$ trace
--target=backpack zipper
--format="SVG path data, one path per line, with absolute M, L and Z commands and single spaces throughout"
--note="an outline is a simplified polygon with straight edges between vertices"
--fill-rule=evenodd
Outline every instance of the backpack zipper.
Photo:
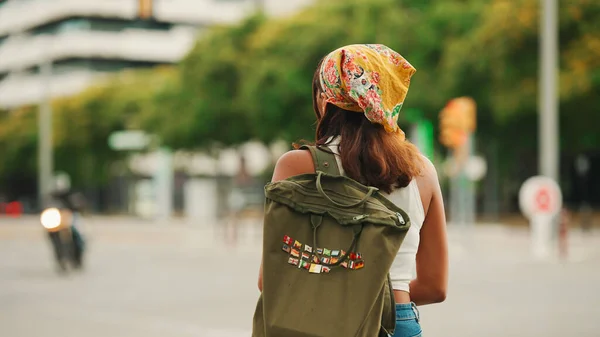
M 353 217 L 353 220 L 356 221 L 358 221 L 366 218 L 370 215 L 364 214 L 360 215 L 358 215 Z

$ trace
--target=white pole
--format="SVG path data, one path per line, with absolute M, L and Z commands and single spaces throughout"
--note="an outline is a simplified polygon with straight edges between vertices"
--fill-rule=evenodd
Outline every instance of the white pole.
M 171 218 L 173 209 L 173 158 L 172 151 L 165 147 L 160 147 L 156 152 L 158 164 L 154 176 L 156 211 L 156 220 L 168 220 Z
M 52 112 L 50 103 L 51 93 L 52 61 L 47 59 L 40 66 L 40 73 L 42 81 L 41 88 L 42 93 L 39 110 L 38 123 L 39 132 L 38 143 L 38 189 L 39 203 L 41 208 L 46 207 L 49 200 L 49 195 L 51 188 L 53 165 L 52 127 Z
M 552 226 L 553 216 L 543 215 L 533 215 L 530 220 L 531 242 L 531 251 L 535 259 L 544 259 L 549 257 L 551 253 L 550 243 L 552 239 L 552 235 L 553 231 Z
M 541 175 L 551 178 L 558 182 L 559 174 L 559 142 L 557 84 L 558 60 L 558 33 L 557 10 L 557 0 L 540 0 L 541 8 L 542 12 L 540 24 L 541 37 L 540 60 L 541 58 L 539 86 L 539 166 Z

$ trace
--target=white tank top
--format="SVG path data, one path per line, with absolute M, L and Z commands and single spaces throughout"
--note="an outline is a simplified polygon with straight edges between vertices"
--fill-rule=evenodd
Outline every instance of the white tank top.
M 411 222 L 411 226 L 393 262 L 390 273 L 393 289 L 409 292 L 409 283 L 416 277 L 416 255 L 420 240 L 420 231 L 425 218 L 424 209 L 421 201 L 420 194 L 416 180 L 414 178 L 407 187 L 398 189 L 389 194 L 383 192 L 381 193 L 396 205 L 404 210 L 409 215 Z M 335 139 L 329 143 L 329 148 L 335 153 L 339 155 L 339 139 Z M 336 155 L 336 160 L 341 174 L 345 174 L 344 173 L 340 157 Z

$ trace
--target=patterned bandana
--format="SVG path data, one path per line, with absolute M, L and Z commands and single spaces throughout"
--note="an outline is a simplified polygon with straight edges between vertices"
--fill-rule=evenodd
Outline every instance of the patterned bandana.
M 348 111 L 363 112 L 369 121 L 383 125 L 387 132 L 401 132 L 397 124 L 398 117 L 409 88 L 410 80 L 416 69 L 398 53 L 383 45 L 377 44 L 367 44 L 365 45 L 351 45 L 343 47 L 332 52 L 324 58 L 320 71 L 320 84 L 327 98 L 325 101 Z

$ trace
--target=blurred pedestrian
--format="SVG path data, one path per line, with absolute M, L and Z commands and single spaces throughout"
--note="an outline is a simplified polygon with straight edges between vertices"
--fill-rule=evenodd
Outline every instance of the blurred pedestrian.
M 241 153 L 239 159 L 239 169 L 233 180 L 233 185 L 228 200 L 229 211 L 225 224 L 224 233 L 226 243 L 233 246 L 237 245 L 238 237 L 239 227 L 244 217 L 244 214 L 248 207 L 248 196 L 249 192 L 254 186 L 254 178 L 249 174 L 247 166 L 247 161 L 243 153 Z
M 559 247 L 559 254 L 561 258 L 566 259 L 568 256 L 568 239 L 569 241 L 568 235 L 571 219 L 571 212 L 567 208 L 563 208 L 560 213 L 559 226 L 559 241 L 558 239 Z

